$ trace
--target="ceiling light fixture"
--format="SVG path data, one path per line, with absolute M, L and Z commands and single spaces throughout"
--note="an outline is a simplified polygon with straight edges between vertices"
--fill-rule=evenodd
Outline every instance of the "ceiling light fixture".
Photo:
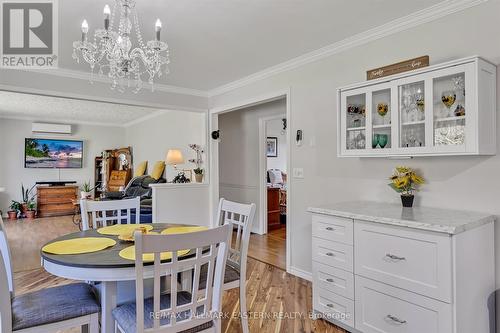
M 81 29 L 82 33 L 81 40 L 73 42 L 73 59 L 79 64 L 81 56 L 91 67 L 91 84 L 93 80 L 94 71 L 97 65 L 99 75 L 107 74 L 112 83 L 111 88 L 123 92 L 133 87 L 133 92 L 137 93 L 143 86 L 142 76 L 146 74 L 147 80 L 153 92 L 154 88 L 154 79 L 168 73 L 169 55 L 168 44 L 160 40 L 162 23 L 158 18 L 155 23 L 155 39 L 144 43 L 140 29 L 138 17 L 135 7 L 136 0 L 116 0 L 112 10 L 107 4 L 104 8 L 104 29 L 95 30 L 93 41 L 89 41 L 88 34 L 89 26 L 86 20 L 82 21 Z M 131 35 L 134 28 L 138 47 L 132 48 Z M 117 7 L 120 12 L 120 16 L 117 27 L 113 30 Z

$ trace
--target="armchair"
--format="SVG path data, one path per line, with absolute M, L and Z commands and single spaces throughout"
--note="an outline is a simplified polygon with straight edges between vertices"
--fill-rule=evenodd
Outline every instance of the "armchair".
M 127 185 L 124 191 L 109 192 L 105 192 L 102 200 L 119 200 L 140 197 L 140 223 L 152 223 L 152 188 L 149 187 L 150 184 L 163 183 L 167 181 L 163 178 L 156 179 L 147 175 L 142 176 L 134 177 Z

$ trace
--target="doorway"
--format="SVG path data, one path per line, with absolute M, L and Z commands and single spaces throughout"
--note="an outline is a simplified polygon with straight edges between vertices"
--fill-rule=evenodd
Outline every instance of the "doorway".
M 212 157 L 215 161 L 216 169 L 212 164 L 212 170 L 218 170 L 216 177 L 211 177 L 218 192 L 214 199 L 224 198 L 228 200 L 245 203 L 255 203 L 257 207 L 256 216 L 253 224 L 248 255 L 253 258 L 278 267 L 285 270 L 287 266 L 287 233 L 286 224 L 289 219 L 287 205 L 289 197 L 287 179 L 289 156 L 287 121 L 287 99 L 283 96 L 280 98 L 234 109 L 215 115 L 220 138 L 212 152 Z

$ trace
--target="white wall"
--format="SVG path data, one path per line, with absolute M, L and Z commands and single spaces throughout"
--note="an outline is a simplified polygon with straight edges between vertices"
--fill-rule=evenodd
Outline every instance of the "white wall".
M 86 181 L 94 182 L 94 158 L 100 155 L 103 150 L 121 147 L 125 140 L 125 132 L 123 128 L 116 127 L 81 125 L 73 125 L 73 135 L 65 136 L 33 135 L 31 129 L 32 121 L 0 119 L 0 187 L 6 187 L 6 193 L 0 193 L 0 209 L 5 212 L 12 199 L 21 200 L 21 183 L 30 187 L 37 181 L 44 181 L 59 180 L 59 172 L 61 180 L 76 181 L 80 184 Z M 35 137 L 84 140 L 83 169 L 43 169 L 24 169 L 24 140 L 31 137 Z
M 151 172 L 156 161 L 165 161 L 166 156 L 168 149 L 180 149 L 184 156 L 186 163 L 182 165 L 178 165 L 178 169 L 191 169 L 196 168 L 194 164 L 187 161 L 196 157 L 195 152 L 187 146 L 190 144 L 198 144 L 204 147 L 206 146 L 206 114 L 198 112 L 176 111 L 166 111 L 162 114 L 126 128 L 126 145 L 133 147 L 134 161 L 136 165 L 141 162 L 147 160 L 148 162 L 148 172 Z M 176 174 L 172 166 L 167 166 L 165 175 L 170 182 Z M 206 153 L 202 158 L 206 161 Z
M 342 52 L 295 69 L 273 75 L 222 95 L 211 98 L 211 108 L 232 105 L 287 88 L 291 90 L 289 129 L 294 133 L 298 128 L 304 131 L 304 143 L 301 147 L 291 146 L 291 167 L 304 168 L 305 179 L 292 179 L 292 193 L 290 197 L 291 259 L 292 268 L 311 272 L 311 217 L 306 211 L 307 206 L 351 200 L 370 200 L 398 203 L 399 197 L 386 184 L 394 165 L 405 164 L 420 169 L 428 182 L 417 196 L 417 205 L 480 211 L 496 214 L 500 219 L 500 178 L 496 176 L 500 168 L 500 156 L 418 158 L 411 160 L 397 161 L 381 158 L 362 159 L 358 158 L 342 159 L 336 157 L 337 138 L 336 99 L 336 88 L 348 84 L 363 81 L 368 69 L 422 55 L 428 54 L 433 64 L 476 54 L 496 63 L 500 63 L 500 26 L 498 22 L 500 10 L 500 1 L 490 1 L 477 6 L 422 25 Z M 500 228 L 496 227 L 497 286 L 500 286 Z M 500 117 L 497 117 L 498 139 L 500 145 Z
M 219 171 L 220 197 L 234 201 L 248 203 L 254 203 L 258 206 L 255 216 L 259 216 L 259 186 L 260 182 L 259 175 L 259 119 L 271 116 L 285 114 L 286 112 L 286 104 L 284 100 L 279 100 L 248 108 L 223 114 L 219 118 L 219 128 L 221 132 L 221 140 L 219 146 Z M 257 233 L 258 227 L 258 223 L 254 222 L 253 231 Z
M 267 169 L 279 169 L 287 173 L 287 143 L 286 138 L 287 140 L 286 132 L 282 133 L 283 127 L 283 122 L 281 117 L 277 119 L 273 119 L 266 121 L 266 133 L 267 137 L 278 137 L 278 157 L 267 157 Z M 286 114 L 283 114 L 283 118 L 286 118 Z

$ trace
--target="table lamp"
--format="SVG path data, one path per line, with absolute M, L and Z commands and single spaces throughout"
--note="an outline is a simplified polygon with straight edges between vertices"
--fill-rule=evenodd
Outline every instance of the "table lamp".
M 177 170 L 177 165 L 180 164 L 184 164 L 185 161 L 182 152 L 178 149 L 169 149 L 167 153 L 166 160 L 166 164 L 169 165 L 173 165 L 175 170 Z
M 166 164 L 168 165 L 172 165 L 176 171 L 179 171 L 184 172 L 189 171 L 191 177 L 191 170 L 187 170 L 179 169 L 178 170 L 177 165 L 186 163 L 185 162 L 182 152 L 178 149 L 169 149 L 167 153 L 166 160 Z

